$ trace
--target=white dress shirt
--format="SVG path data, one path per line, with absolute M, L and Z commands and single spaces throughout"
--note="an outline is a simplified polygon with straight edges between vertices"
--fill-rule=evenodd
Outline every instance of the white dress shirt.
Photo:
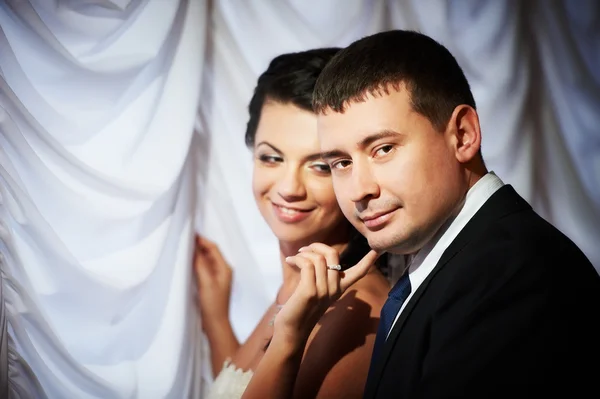
M 494 172 L 489 172 L 473 185 L 468 191 L 462 208 L 456 217 L 452 221 L 441 228 L 431 241 L 426 244 L 422 249 L 417 252 L 410 262 L 408 272 L 411 285 L 411 292 L 403 304 L 388 332 L 388 336 L 409 301 L 422 283 L 436 266 L 444 252 L 454 240 L 463 228 L 490 197 L 500 188 L 504 185 L 501 179 L 494 174 Z

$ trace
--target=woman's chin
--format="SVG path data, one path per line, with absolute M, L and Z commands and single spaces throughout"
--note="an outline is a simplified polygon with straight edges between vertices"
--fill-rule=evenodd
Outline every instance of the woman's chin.
M 299 243 L 303 245 L 307 245 L 315 241 L 310 239 L 315 237 L 312 235 L 307 235 L 304 231 L 304 234 L 300 234 L 297 232 L 285 232 L 280 231 L 274 232 L 279 242 L 284 243 L 294 244 L 295 243 Z

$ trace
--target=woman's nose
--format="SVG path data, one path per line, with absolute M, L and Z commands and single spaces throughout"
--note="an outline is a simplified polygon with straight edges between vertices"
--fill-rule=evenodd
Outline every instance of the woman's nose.
M 301 200 L 306 197 L 306 188 L 300 171 L 296 169 L 292 168 L 288 168 L 285 172 L 281 179 L 278 183 L 277 192 L 285 201 L 289 202 Z

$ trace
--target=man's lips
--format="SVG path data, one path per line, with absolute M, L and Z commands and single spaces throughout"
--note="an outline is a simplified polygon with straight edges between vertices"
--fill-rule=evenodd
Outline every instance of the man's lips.
M 400 208 L 394 208 L 396 209 L 389 210 L 373 213 L 368 215 L 360 216 L 360 218 L 368 229 L 373 229 L 381 227 L 392 217 L 394 212 Z

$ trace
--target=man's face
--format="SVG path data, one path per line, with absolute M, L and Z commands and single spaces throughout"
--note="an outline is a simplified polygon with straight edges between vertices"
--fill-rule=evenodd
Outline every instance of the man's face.
M 345 216 L 368 240 L 371 247 L 376 250 L 404 254 L 416 252 L 430 239 L 453 213 L 461 202 L 467 189 L 464 173 L 455 155 L 456 135 L 451 129 L 441 132 L 437 131 L 426 118 L 412 109 L 408 92 L 403 88 L 396 90 L 390 88 L 389 93 L 378 96 L 367 95 L 365 102 L 351 102 L 343 113 L 337 113 L 330 110 L 318 116 L 318 128 L 321 150 L 332 171 L 333 185 L 338 202 Z

